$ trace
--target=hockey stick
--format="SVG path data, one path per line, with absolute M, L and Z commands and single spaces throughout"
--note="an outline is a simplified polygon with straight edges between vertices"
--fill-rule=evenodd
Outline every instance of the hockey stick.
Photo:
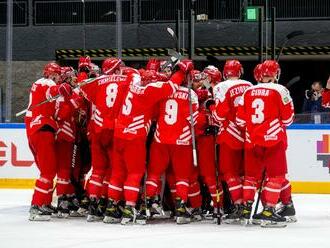
M 167 62 L 161 66 L 160 70 L 164 70 L 167 66 L 171 65 L 173 66 L 177 64 L 183 57 L 180 53 L 177 52 L 172 49 L 168 49 L 168 55 L 170 56 L 169 60 L 165 61 Z
M 265 178 L 266 170 L 264 169 L 263 171 L 262 178 L 259 189 L 258 190 L 258 195 L 254 211 L 254 215 L 256 215 L 259 207 L 259 203 L 261 198 L 261 196 L 263 185 Z
M 83 56 L 87 55 L 86 54 L 86 25 L 85 10 L 85 0 L 81 0 L 83 5 Z
M 217 153 L 217 146 L 215 143 L 215 159 L 216 163 L 215 163 L 216 181 L 216 194 L 217 212 L 217 216 L 216 214 L 217 220 L 217 225 L 220 225 L 221 223 L 220 203 L 220 197 L 219 176 L 218 163 L 218 157 L 219 157 Z
M 168 27 L 167 26 L 167 31 L 170 35 L 171 36 L 174 43 L 174 47 L 177 48 L 178 48 L 178 39 L 175 33 L 172 28 Z
M 289 88 L 295 84 L 300 81 L 301 77 L 299 76 L 295 76 L 297 77 L 294 77 L 290 80 L 288 82 L 285 86 L 287 87 L 285 88 Z
M 280 51 L 276 59 L 277 63 L 279 61 L 282 54 L 285 46 L 289 41 L 290 40 L 298 36 L 304 35 L 305 33 L 301 30 L 298 30 L 294 31 L 288 34 L 285 39 L 282 46 L 281 47 Z
M 51 102 L 55 100 L 60 97 L 61 97 L 61 94 L 58 94 L 41 102 L 35 105 L 29 107 L 17 113 L 16 112 L 16 117 L 20 116 L 35 108 L 40 106 L 49 102 Z M 80 87 L 88 84 L 94 82 L 95 78 L 91 78 L 93 79 L 87 79 L 83 81 L 78 85 L 72 89 L 73 91 L 80 88 Z
M 80 199 L 84 191 L 84 190 L 80 183 L 79 182 L 79 178 L 78 181 L 76 180 L 74 175 L 74 171 L 76 164 L 76 160 L 78 148 L 78 145 L 75 143 L 74 143 L 72 156 L 71 167 L 71 172 L 70 179 L 72 183 L 73 187 L 74 185 L 76 195 L 78 199 Z
M 197 159 L 196 141 L 194 125 L 193 113 L 192 102 L 192 97 L 191 93 L 192 87 L 192 80 L 190 74 L 188 76 L 188 91 L 189 107 L 190 117 L 191 133 L 192 137 L 193 155 L 193 163 L 196 168 L 198 164 Z

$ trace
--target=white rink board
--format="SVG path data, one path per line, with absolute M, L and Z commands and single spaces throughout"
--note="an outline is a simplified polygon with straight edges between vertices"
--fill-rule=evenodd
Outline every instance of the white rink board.
M 330 135 L 330 130 L 308 130 L 288 129 L 288 145 L 287 156 L 289 175 L 289 179 L 293 181 L 300 181 L 323 182 L 329 182 L 330 180 L 329 167 L 323 167 L 322 161 L 317 161 L 317 141 L 322 141 L 322 136 L 327 134 Z
M 287 153 L 289 169 L 289 176 L 292 181 L 321 182 L 329 182 L 330 180 L 329 168 L 323 166 L 322 161 L 317 161 L 317 141 L 322 141 L 323 135 L 330 135 L 330 125 L 294 125 L 288 130 L 289 146 Z M 33 162 L 33 157 L 28 146 L 25 130 L 23 124 L 0 124 L 0 163 L 4 163 L 0 168 L 0 178 L 35 178 L 39 175 L 35 163 L 30 166 L 19 166 L 23 159 L 28 161 L 22 165 L 26 165 Z M 13 154 L 13 145 L 17 148 L 17 152 Z M 330 153 L 322 155 L 330 157 Z

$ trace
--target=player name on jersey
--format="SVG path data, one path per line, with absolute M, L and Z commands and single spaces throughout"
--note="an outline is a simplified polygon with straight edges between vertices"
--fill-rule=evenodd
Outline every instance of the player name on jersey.
M 181 99 L 183 100 L 187 100 L 188 98 L 188 92 L 177 91 L 177 93 L 176 91 L 173 95 L 173 98 Z
M 235 95 L 240 95 L 244 93 L 246 89 L 250 87 L 249 85 L 245 85 L 237 87 L 231 89 L 230 92 L 230 97 L 237 96 Z
M 253 89 L 255 90 L 251 90 L 251 96 L 269 96 L 270 90 L 266 89 Z

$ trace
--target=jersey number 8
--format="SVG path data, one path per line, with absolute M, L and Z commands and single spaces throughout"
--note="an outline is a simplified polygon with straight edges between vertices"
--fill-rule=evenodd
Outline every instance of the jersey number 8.
M 107 107 L 111 108 L 112 107 L 113 107 L 118 91 L 118 85 L 116 84 L 109 84 L 106 89 L 106 103 Z

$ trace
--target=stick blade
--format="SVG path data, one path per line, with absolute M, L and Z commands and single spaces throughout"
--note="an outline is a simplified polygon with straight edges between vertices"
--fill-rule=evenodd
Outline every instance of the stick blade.
M 26 113 L 27 111 L 27 109 L 24 110 L 19 112 L 14 115 L 17 117 L 18 117 Z
M 173 37 L 175 37 L 175 33 L 172 28 L 168 27 L 167 28 L 167 32 Z

